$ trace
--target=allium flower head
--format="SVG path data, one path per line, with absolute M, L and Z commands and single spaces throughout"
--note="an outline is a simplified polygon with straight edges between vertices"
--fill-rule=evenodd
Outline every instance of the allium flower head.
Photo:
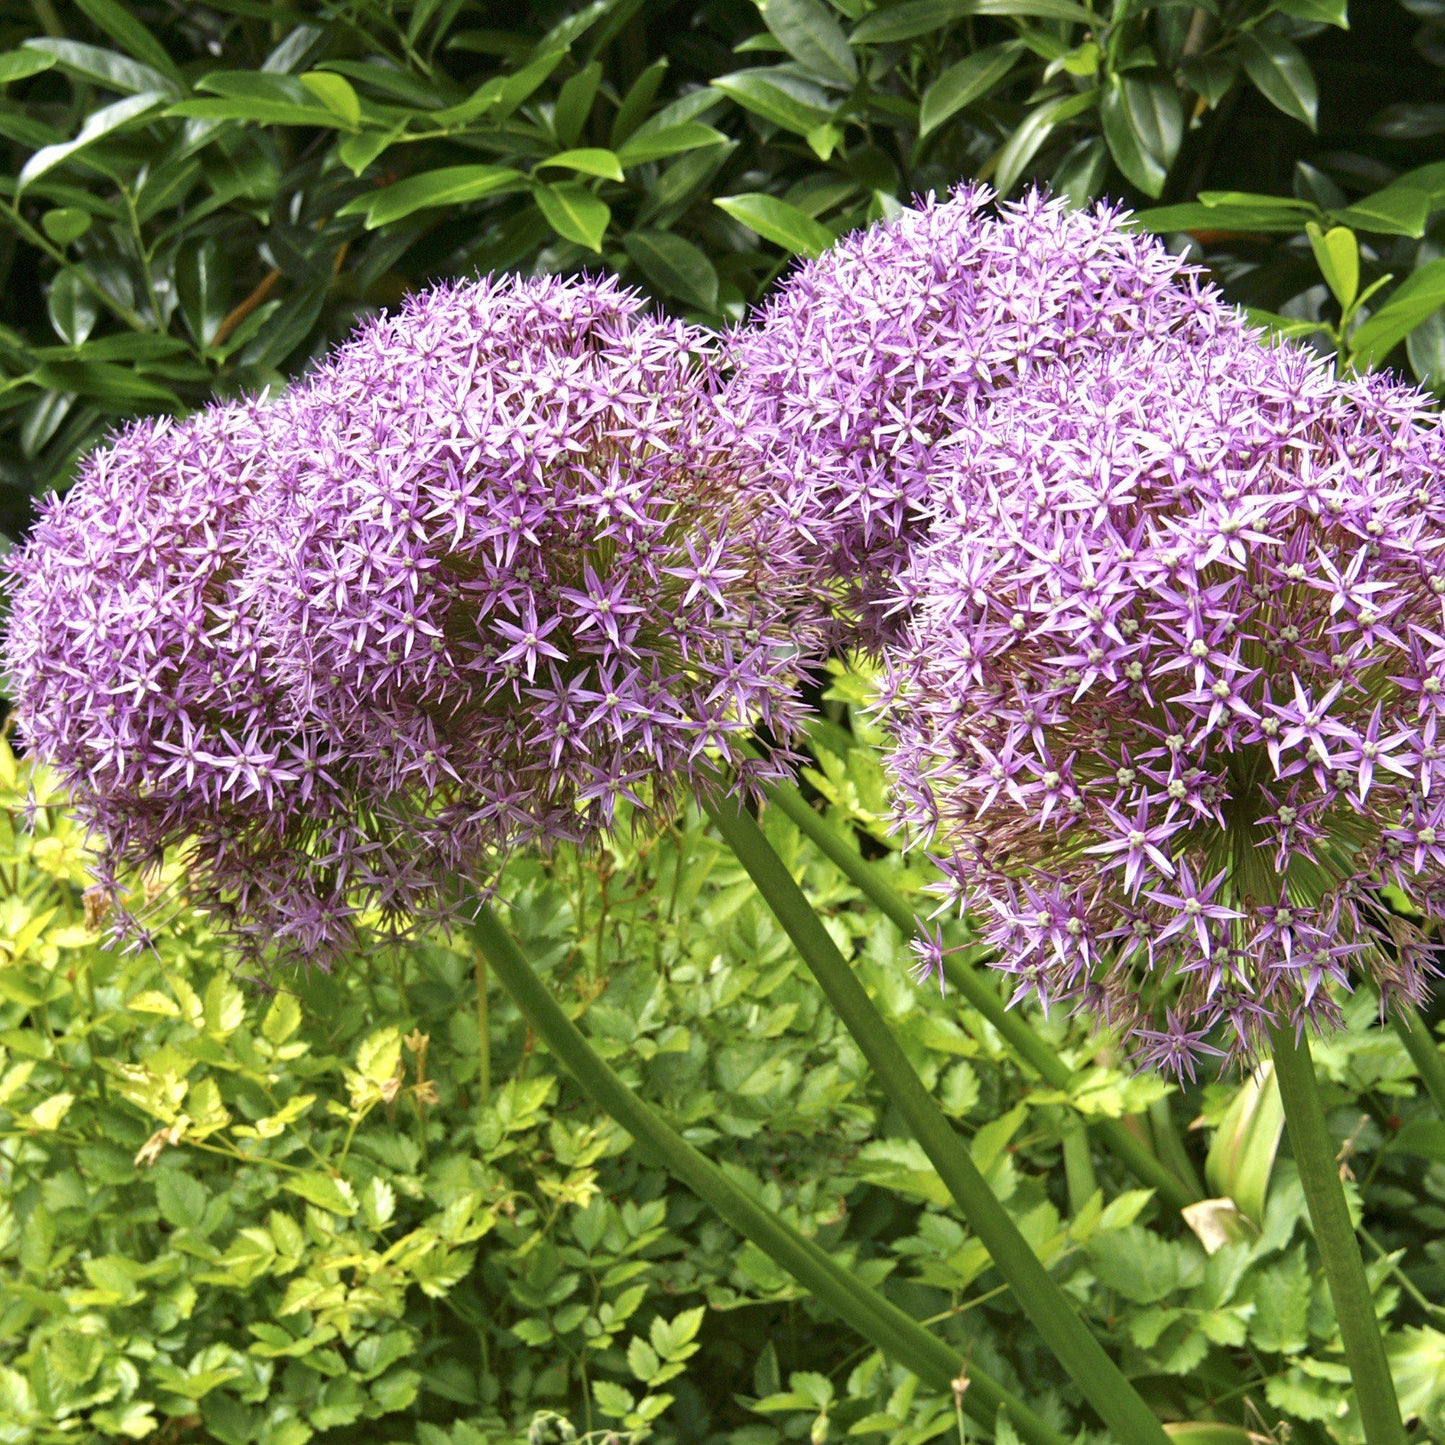
M 1426 911 L 1445 914 L 1445 498 L 1439 484 L 1445 440 L 1420 395 L 1379 377 L 1341 385 L 1303 350 L 1265 346 L 1238 330 L 1202 347 L 1139 339 L 1024 381 L 961 432 L 938 476 L 934 539 L 919 551 L 904 589 L 912 618 L 889 666 L 900 814 L 916 838 L 931 838 L 952 901 L 967 903 L 1021 993 L 1073 1004 L 1122 1027 L 1142 1062 L 1190 1073 L 1201 1052 L 1249 1057 L 1271 1025 L 1331 1022 L 1336 1012 L 1325 984 L 1365 974 L 1390 997 L 1419 998 L 1432 967 L 1421 936 L 1383 905 L 1380 886 L 1393 883 Z
M 416 827 L 456 839 L 463 854 L 529 839 L 590 839 L 624 799 L 645 810 L 671 808 L 682 788 L 709 788 L 719 760 L 753 774 L 737 743 L 759 722 L 786 741 L 798 723 L 792 681 L 807 629 L 797 629 L 787 578 L 798 573 L 785 536 L 765 537 L 733 456 L 721 443 L 711 367 L 701 333 L 648 314 L 641 299 L 610 281 L 545 278 L 441 286 L 366 326 L 294 393 L 295 429 L 276 456 L 280 480 L 248 570 L 249 605 L 274 645 L 276 674 L 295 713 L 363 766 L 379 799 L 425 799 Z
M 233 922 L 265 915 L 270 929 L 308 955 L 333 950 L 350 934 L 343 887 L 332 860 L 357 829 L 346 762 L 312 733 L 284 721 L 279 691 L 267 677 L 264 638 L 239 599 L 238 582 L 282 413 L 253 403 L 215 406 L 181 423 L 168 418 L 135 423 L 86 460 L 70 493 L 46 503 L 30 540 L 10 563 L 13 601 L 4 656 L 22 737 L 58 767 L 82 816 L 97 830 L 112 887 L 116 867 L 154 863 L 169 845 L 189 842 L 196 885 Z
M 978 411 L 1040 369 L 1112 349 L 1131 337 L 1173 334 L 1197 344 L 1240 322 L 1201 278 L 1153 238 L 1123 229 L 1121 212 L 1106 205 L 1086 214 L 1036 193 L 990 212 L 986 187 L 967 187 L 943 204 L 931 200 L 843 240 L 795 272 L 753 323 L 729 338 L 733 371 L 726 402 L 741 446 L 752 454 L 782 513 L 801 532 L 816 585 L 843 609 L 841 640 L 876 647 L 893 631 L 884 603 L 926 526 L 931 475 L 956 432 L 977 425 Z

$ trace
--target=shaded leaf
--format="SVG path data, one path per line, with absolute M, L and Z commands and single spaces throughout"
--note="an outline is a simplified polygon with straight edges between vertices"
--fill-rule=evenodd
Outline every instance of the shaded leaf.
M 32 182 L 106 137 L 129 128 L 148 117 L 165 101 L 166 97 L 156 92 L 143 92 L 109 104 L 90 114 L 73 140 L 40 149 L 27 161 L 18 178 L 20 188 Z
M 629 257 L 658 290 L 707 311 L 716 311 L 718 298 L 718 276 L 713 264 L 701 250 L 686 240 L 669 232 L 642 229 L 628 234 L 623 243 Z
M 230 308 L 231 272 L 230 263 L 217 240 L 194 238 L 183 244 L 178 254 L 175 269 L 175 282 L 178 301 L 192 335 L 201 346 L 209 346 Z
M 153 91 L 170 96 L 179 96 L 184 92 L 170 74 L 111 50 L 66 39 L 40 37 L 24 41 L 24 48 L 49 54 L 67 73 L 105 88 L 130 93 Z
M 1349 339 L 1356 364 L 1361 367 L 1374 367 L 1418 325 L 1445 304 L 1445 259 L 1438 259 L 1421 266 L 1395 288 L 1388 299 L 1354 330 Z
M 943 29 L 958 20 L 973 16 L 1009 16 L 1047 19 L 1090 25 L 1097 24 L 1096 17 L 1084 7 L 1069 0 L 907 0 L 905 3 L 877 10 L 854 27 L 850 37 L 853 44 L 879 44 L 911 39 Z
M 129 55 L 168 76 L 178 86 L 184 90 L 184 81 L 180 71 L 164 47 L 128 9 L 116 0 L 75 0 L 78 6 L 96 26 Z
M 1238 52 L 1246 73 L 1257 88 L 1277 109 L 1315 129 L 1318 104 L 1317 86 L 1308 62 L 1297 46 L 1282 37 L 1257 31 L 1239 35 L 1237 42 Z
M 710 85 L 733 99 L 746 109 L 794 133 L 805 136 L 828 122 L 834 109 L 825 91 L 781 68 L 762 68 L 736 72 L 713 80 Z
M 338 215 L 364 213 L 367 229 L 375 229 L 427 208 L 455 205 L 511 190 L 521 189 L 524 183 L 522 173 L 508 168 L 484 165 L 466 165 L 444 168 L 405 178 L 377 193 L 357 198 L 339 209 Z
M 766 26 L 799 65 L 824 79 L 851 87 L 857 80 L 857 64 L 847 39 L 831 9 L 817 0 L 766 0 L 762 7 L 762 17 Z
M 1135 185 L 1152 197 L 1160 194 L 1183 134 L 1183 112 L 1177 88 L 1167 81 L 1128 74 L 1111 78 L 1100 103 L 1100 116 L 1105 139 L 1119 168 Z
M 932 83 L 924 93 L 920 106 L 919 135 L 924 136 L 962 109 L 992 91 L 1013 69 L 1023 48 L 1020 42 L 1010 41 L 981 49 L 950 67 Z

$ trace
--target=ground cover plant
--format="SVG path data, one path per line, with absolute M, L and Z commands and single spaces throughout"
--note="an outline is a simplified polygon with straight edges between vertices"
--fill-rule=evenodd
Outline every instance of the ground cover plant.
M 1439 1232 L 1445 1075 L 1427 1011 L 1435 876 L 1433 515 L 1438 431 L 1422 397 L 1350 373 L 1389 362 L 1438 379 L 1436 16 L 1430 7 L 966 4 L 558 7 L 517 18 L 470 5 L 127 9 L 92 0 L 17 12 L 4 75 L 11 281 L 5 295 L 11 533 L 121 416 L 211 411 L 131 429 L 33 533 L 7 648 L 26 731 L 58 757 L 75 792 L 7 751 L 3 1197 L 0 1374 L 5 1438 L 473 1440 L 627 1438 L 1396 1439 L 1445 1430 Z M 1095 583 L 1036 614 L 1038 577 L 969 531 L 982 502 L 1003 527 L 1032 484 L 1119 517 L 1070 444 L 1156 447 L 1169 424 L 1140 378 L 1182 367 L 1165 413 L 1202 377 L 1200 326 L 1256 397 L 1302 409 L 1290 446 L 1267 414 L 1229 464 L 1292 478 L 1270 527 L 1309 515 L 1282 580 L 1324 599 L 1276 617 L 1259 594 L 1226 616 L 1222 565 L 1275 596 L 1264 515 L 1177 511 L 1200 441 L 1174 435 L 1176 473 L 1155 509 L 1196 552 L 1150 552 L 1150 589 L 1184 607 L 1157 640 Z M 1069 881 L 1092 780 L 1065 717 L 1010 713 L 982 658 L 1118 679 L 1081 745 L 1139 747 L 1140 726 L 1203 767 L 1121 756 L 1093 871 L 1190 983 L 1166 1015 L 1132 1005 L 1115 928 Z M 478 271 L 614 271 L 699 328 L 737 321 L 806 255 L 751 330 L 723 342 L 641 314 L 608 283 L 520 282 L 438 290 L 323 360 L 354 319 L 423 282 Z M 972 178 L 1140 205 L 1140 231 L 1035 197 L 984 223 L 984 194 L 905 213 L 914 192 Z M 1041 819 L 1028 868 L 987 855 L 958 803 L 989 785 Z M 465 338 L 517 306 L 504 366 L 537 349 L 536 384 L 478 401 Z M 1000 960 L 1055 1009 L 1009 1009 L 966 922 L 922 925 L 938 894 L 987 907 Z M 989 749 L 1010 720 L 1033 738 L 1038 767 L 972 770 L 968 676 Z M 1288 348 L 1273 353 L 1143 231 L 1200 258 Z M 188 668 L 158 723 L 144 668 L 109 702 L 94 689 L 156 647 Z M 1206 777 L 1211 750 L 1268 760 L 1283 798 Z M 1268 824 L 1289 892 L 1271 897 L 1231 839 Z M 1218 1071 L 1221 1014 L 1251 1056 L 1269 1039 L 1279 1076 Z M 1012 597 L 1008 631 L 988 643 L 950 586 Z M 914 839 L 938 829 L 941 868 L 900 847 L 889 769 L 904 782 Z M 843 374 L 827 307 L 877 328 Z M 526 492 L 539 443 L 579 501 Z M 116 845 L 96 890 L 77 805 Z M 1282 1025 L 1308 1014 L 1333 1027 L 1308 1053 Z M 403 465 L 432 468 L 417 515 Z M 1150 784 L 1171 790 L 1163 828 L 1147 816 Z M 743 721 L 764 723 L 761 753 L 738 747 Z M 333 973 L 274 966 L 329 952 Z

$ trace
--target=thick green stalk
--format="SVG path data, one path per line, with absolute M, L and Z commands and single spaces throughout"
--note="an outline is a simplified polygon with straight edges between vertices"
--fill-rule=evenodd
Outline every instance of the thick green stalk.
M 961 1358 L 952 1348 L 860 1281 L 824 1251 L 756 1203 L 633 1092 L 594 1051 L 535 974 L 520 949 L 486 906 L 467 929 L 525 1019 L 594 1101 L 744 1237 L 752 1241 L 849 1326 L 937 1391 L 962 1390 L 961 1407 L 982 1426 L 992 1429 L 1002 1405 L 1018 1433 L 1032 1445 L 1067 1445 L 1063 1438 L 1011 1392 Z
M 1017 1229 L 973 1161 L 969 1149 L 927 1091 L 888 1026 L 757 823 L 734 798 L 708 805 L 709 815 L 790 937 L 916 1138 L 1036 1330 L 1121 1445 L 1164 1445 L 1168 1438 L 1156 1416 L 1092 1334 Z
M 777 784 L 768 789 L 768 798 L 908 937 L 916 937 L 920 928 L 912 907 L 865 858 L 788 784 Z M 1015 1054 L 1053 1088 L 1066 1090 L 1073 1073 L 1019 1013 L 1006 1007 L 991 981 L 953 954 L 944 960 L 945 978 L 1001 1035 Z M 1171 1207 L 1179 1211 L 1202 1198 L 1198 1189 L 1176 1175 L 1117 1119 L 1091 1120 L 1089 1129 L 1143 1183 L 1156 1190 Z
M 1414 1007 L 1406 1005 L 1391 1009 L 1392 1025 L 1410 1055 L 1440 1117 L 1445 1120 L 1445 1059 L 1435 1041 L 1428 1024 Z
M 1404 1445 L 1406 1436 L 1382 1337 L 1337 1166 L 1335 1144 L 1324 1115 L 1307 1039 L 1297 1041 L 1290 1027 L 1272 1030 L 1273 1058 L 1289 1137 L 1334 1305 L 1367 1445 Z

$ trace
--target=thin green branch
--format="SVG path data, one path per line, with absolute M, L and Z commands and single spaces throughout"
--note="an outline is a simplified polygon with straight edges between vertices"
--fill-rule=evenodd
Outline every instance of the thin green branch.
M 755 820 L 733 797 L 708 805 L 708 814 L 786 931 L 914 1135 L 1033 1326 L 1121 1445 L 1165 1445 L 1168 1439 L 1157 1417 L 1096 1339 L 1034 1253 L 973 1162 L 970 1151 L 921 1082 L 893 1034 Z
M 589 1096 L 673 1174 L 743 1236 L 753 1242 L 849 1326 L 937 1391 L 961 1390 L 963 1409 L 982 1426 L 992 1429 L 999 1407 L 1006 1407 L 1016 1431 L 1032 1445 L 1065 1445 L 1064 1439 L 1025 1404 L 988 1375 L 966 1363 L 953 1349 L 859 1280 L 831 1256 L 754 1201 L 638 1097 L 595 1052 L 535 974 L 523 954 L 489 908 L 484 906 L 467 930 L 528 1023 Z
M 919 922 L 911 906 L 861 854 L 789 784 L 779 783 L 768 789 L 768 798 L 910 939 L 919 935 Z M 953 954 L 944 959 L 945 980 L 1000 1033 L 1008 1047 L 1049 1086 L 1066 1092 L 1073 1073 L 1019 1012 L 1006 1007 L 992 982 L 982 972 Z M 1160 1160 L 1119 1119 L 1090 1120 L 1089 1130 L 1143 1183 L 1156 1190 L 1172 1209 L 1181 1210 L 1203 1197 L 1198 1189 L 1179 1177 Z
M 1290 1141 L 1335 1309 L 1367 1445 L 1404 1445 L 1406 1438 L 1387 1357 L 1355 1232 L 1350 1218 L 1336 1160 L 1336 1147 L 1323 1111 L 1307 1039 L 1296 1039 L 1290 1027 L 1272 1030 L 1273 1056 Z

